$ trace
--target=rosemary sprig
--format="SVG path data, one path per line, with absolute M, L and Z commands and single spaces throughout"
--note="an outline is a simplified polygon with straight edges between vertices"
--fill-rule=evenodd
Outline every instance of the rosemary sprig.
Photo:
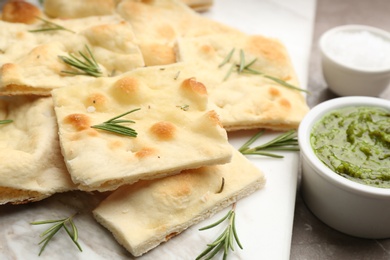
M 119 124 L 124 123 L 134 123 L 136 122 L 132 120 L 128 120 L 118 119 L 126 115 L 136 111 L 140 110 L 140 108 L 137 108 L 110 119 L 100 124 L 91 126 L 93 128 L 115 133 L 122 135 L 133 137 L 137 137 L 138 134 L 137 134 L 136 130 L 132 129 L 132 128 L 121 125 Z
M 176 106 L 177 107 L 184 111 L 188 111 L 189 110 L 189 106 L 190 105 L 186 104 L 184 105 L 178 106 L 180 105 Z
M 87 52 L 88 53 L 84 53 L 80 51 L 79 52 L 80 56 L 85 60 L 82 60 L 78 58 L 74 55 L 73 54 L 69 54 L 70 57 L 63 56 L 59 56 L 60 59 L 65 63 L 79 70 L 80 71 L 62 71 L 60 72 L 75 75 L 87 75 L 91 76 L 98 77 L 102 76 L 102 72 L 94 57 L 94 56 L 90 49 L 87 45 L 85 45 Z
M 245 65 L 245 55 L 242 49 L 240 49 L 240 63 L 238 69 L 238 73 L 240 73 L 245 69 L 243 68 L 249 67 Z
M 174 79 L 175 80 L 177 80 L 181 72 L 182 71 L 178 71 L 175 76 Z
M 230 61 L 231 58 L 235 50 L 235 49 L 234 47 L 224 59 L 218 67 L 222 67 L 223 66 Z
M 70 32 L 75 33 L 75 32 L 62 26 L 48 20 L 44 19 L 40 17 L 38 17 L 36 18 L 44 22 L 42 28 L 33 30 L 29 30 L 29 32 L 35 33 L 38 32 L 55 31 L 62 30 Z
M 270 141 L 264 144 L 252 148 L 248 147 L 253 144 L 258 138 L 264 134 L 265 130 L 262 130 L 256 134 L 245 143 L 239 148 L 239 152 L 245 155 L 260 155 L 272 157 L 277 158 L 283 158 L 283 156 L 277 154 L 266 152 L 269 151 L 299 151 L 298 142 L 296 135 L 296 130 L 291 130 L 278 136 Z
M 47 245 L 58 231 L 62 228 L 64 228 L 69 236 L 77 247 L 82 253 L 82 249 L 79 243 L 77 242 L 78 238 L 78 231 L 76 226 L 73 221 L 75 214 L 67 218 L 56 220 L 47 220 L 41 221 L 31 222 L 32 225 L 53 224 L 52 226 L 45 231 L 39 235 L 44 238 L 39 242 L 39 245 L 43 244 L 40 250 L 39 255 L 40 256 L 46 247 Z
M 245 55 L 244 51 L 240 48 L 240 63 L 238 64 L 232 64 L 232 65 L 227 72 L 223 80 L 226 81 L 230 76 L 232 72 L 236 69 L 237 73 L 246 73 L 258 75 L 262 76 L 275 82 L 282 86 L 304 92 L 309 93 L 307 90 L 297 87 L 285 81 L 275 77 L 271 76 L 259 71 L 255 70 L 251 67 L 256 61 L 256 59 L 254 59 L 250 62 L 247 64 L 245 64 Z M 235 50 L 234 48 L 233 48 L 228 55 L 224 60 L 219 66 L 220 68 L 224 65 L 229 62 Z
M 283 86 L 288 88 L 293 89 L 304 92 L 309 93 L 309 91 L 302 89 L 291 84 L 278 78 L 268 75 L 265 74 L 259 71 L 250 68 L 250 65 L 254 63 L 255 61 L 255 60 L 251 62 L 251 64 L 246 65 L 242 72 L 245 72 L 251 74 L 260 75 L 273 81 Z
M 234 252 L 234 240 L 237 244 L 242 250 L 243 248 L 240 242 L 236 231 L 235 222 L 235 209 L 236 205 L 234 202 L 232 209 L 221 219 L 214 223 L 203 228 L 199 229 L 201 231 L 212 228 L 218 225 L 227 219 L 230 222 L 221 235 L 212 243 L 207 245 L 207 248 L 195 259 L 198 260 L 203 259 L 207 260 L 212 259 L 222 248 L 224 252 L 223 259 L 226 260 L 230 249 Z
M 217 194 L 222 193 L 222 192 L 224 189 L 225 182 L 225 178 L 223 176 L 222 178 L 222 182 L 219 190 L 218 190 Z
M 5 119 L 7 120 L 0 120 L 0 125 L 5 124 L 7 124 L 13 122 L 13 120 Z

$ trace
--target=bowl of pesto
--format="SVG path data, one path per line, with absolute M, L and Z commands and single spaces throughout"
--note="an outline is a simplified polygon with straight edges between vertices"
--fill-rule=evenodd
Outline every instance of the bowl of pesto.
M 307 206 L 318 218 L 331 227 L 341 232 L 357 237 L 377 239 L 390 237 L 390 101 L 373 97 L 351 96 L 336 98 L 322 103 L 311 109 L 302 121 L 298 130 L 298 138 L 301 152 L 302 170 L 301 188 L 302 196 Z

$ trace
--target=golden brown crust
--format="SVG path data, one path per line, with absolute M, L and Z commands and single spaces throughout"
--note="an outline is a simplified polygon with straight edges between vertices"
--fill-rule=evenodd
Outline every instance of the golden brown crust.
M 77 131 L 82 131 L 90 128 L 90 118 L 87 116 L 83 114 L 71 114 L 64 118 L 64 123 L 72 125 Z
M 39 8 L 32 4 L 21 0 L 11 0 L 4 4 L 3 8 L 2 9 L 2 20 L 7 22 L 16 23 L 32 24 L 39 20 L 36 18 L 41 16 L 41 12 Z
M 176 129 L 175 125 L 169 122 L 158 122 L 154 124 L 153 124 L 151 128 L 150 129 L 151 133 L 155 136 L 160 140 L 168 141 L 173 139 L 175 137 L 175 133 Z
M 199 95 L 207 95 L 207 90 L 203 83 L 196 81 L 196 79 L 194 78 L 191 78 L 184 80 L 181 85 L 181 89 L 182 87 L 184 90 L 193 92 Z

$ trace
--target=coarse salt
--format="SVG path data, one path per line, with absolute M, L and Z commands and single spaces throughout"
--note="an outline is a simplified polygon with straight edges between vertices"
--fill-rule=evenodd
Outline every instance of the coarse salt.
M 330 56 L 335 60 L 345 65 L 365 69 L 381 69 L 390 67 L 390 42 L 379 36 L 367 31 L 360 31 L 356 32 L 337 32 L 328 39 L 326 43 L 326 48 Z
M 96 108 L 93 106 L 89 106 L 88 108 L 87 106 L 87 111 L 88 113 L 92 113 L 96 111 Z

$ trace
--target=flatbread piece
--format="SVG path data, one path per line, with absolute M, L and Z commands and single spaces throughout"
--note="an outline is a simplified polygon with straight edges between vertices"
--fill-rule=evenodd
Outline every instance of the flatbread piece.
M 227 164 L 203 167 L 199 169 L 184 171 L 180 174 L 153 181 L 145 181 L 128 186 L 121 187 L 101 203 L 93 212 L 95 219 L 112 232 L 117 241 L 135 256 L 140 256 L 153 248 L 179 234 L 191 226 L 198 223 L 264 186 L 265 179 L 262 173 L 239 152 L 234 151 L 232 161 Z M 222 178 L 225 182 L 221 192 Z
M 36 98 L 35 97 L 15 97 L 4 99 L 0 99 L 0 120 L 14 120 L 10 123 L 6 124 L 0 124 L 0 205 L 8 203 L 18 204 L 41 200 L 50 196 L 55 193 L 68 191 L 76 189 L 76 187 L 71 180 L 60 151 L 57 131 L 58 131 L 51 98 Z
M 144 179 L 160 178 L 166 175 L 176 174 L 185 169 L 196 168 L 201 166 L 229 162 L 231 155 L 226 132 L 221 125 L 217 114 L 213 111 L 208 109 L 208 99 L 206 87 L 184 71 L 185 64 L 175 64 L 171 66 L 142 68 L 113 78 L 99 78 L 94 81 L 82 86 L 77 85 L 59 89 L 53 90 L 52 94 L 59 126 L 60 141 L 65 160 L 73 180 L 82 190 L 113 190 L 124 184 L 129 184 Z M 102 123 L 123 113 L 139 108 L 139 110 L 122 118 L 136 121 L 130 125 L 138 133 L 137 137 L 131 137 L 119 135 L 90 127 Z

